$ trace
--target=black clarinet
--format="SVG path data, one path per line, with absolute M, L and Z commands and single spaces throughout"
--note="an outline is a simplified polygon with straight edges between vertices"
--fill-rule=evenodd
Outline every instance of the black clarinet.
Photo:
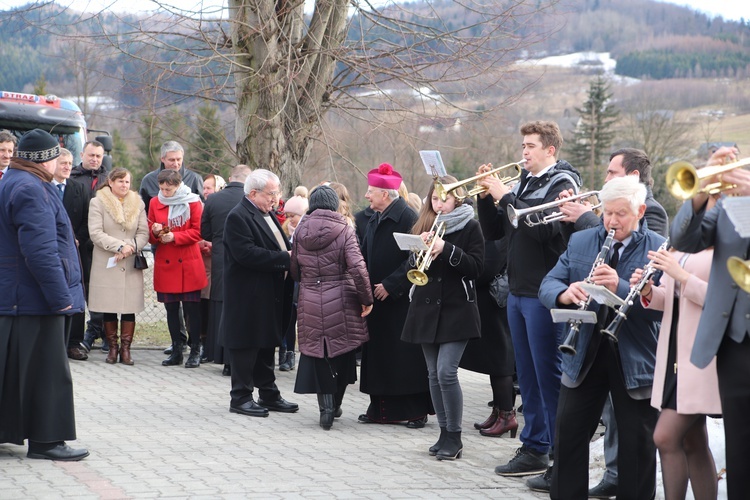
M 608 327 L 601 332 L 615 342 L 618 341 L 617 335 L 622 324 L 627 318 L 628 313 L 645 286 L 652 277 L 658 271 L 653 265 L 653 260 L 649 260 L 644 269 L 640 280 L 634 285 L 630 287 L 630 290 L 622 305 L 615 310 L 615 317 L 611 322 Z M 669 238 L 667 238 L 657 251 L 669 249 Z
M 558 348 L 562 353 L 566 354 L 575 355 L 577 350 L 574 347 L 578 333 L 583 322 L 580 320 L 570 320 L 570 330 L 564 342 Z M 595 269 L 605 262 L 610 249 L 612 245 L 615 233 L 614 229 L 610 230 L 598 255 L 593 264 L 589 274 L 583 282 L 591 283 Z M 579 302 L 579 311 L 587 310 L 592 300 L 590 294 L 587 300 Z

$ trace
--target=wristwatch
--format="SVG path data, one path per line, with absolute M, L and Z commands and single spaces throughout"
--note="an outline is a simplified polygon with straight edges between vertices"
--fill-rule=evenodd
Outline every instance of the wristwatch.
M 121 253 L 123 248 L 123 245 L 120 245 L 122 246 L 118 246 L 120 247 L 118 248 L 116 253 Z

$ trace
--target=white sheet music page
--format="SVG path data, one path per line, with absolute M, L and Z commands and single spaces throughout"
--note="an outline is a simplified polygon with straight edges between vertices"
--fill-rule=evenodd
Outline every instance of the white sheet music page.
M 439 151 L 429 150 L 424 150 L 419 152 L 426 171 L 428 175 L 433 176 L 437 175 L 437 176 L 441 177 L 446 175 L 446 171 Z
M 744 238 L 750 237 L 750 197 L 745 196 L 743 197 L 729 197 L 724 199 L 723 206 L 729 218 L 739 235 Z

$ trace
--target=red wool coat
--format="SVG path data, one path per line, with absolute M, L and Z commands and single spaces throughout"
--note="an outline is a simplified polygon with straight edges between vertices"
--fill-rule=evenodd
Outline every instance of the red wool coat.
M 207 285 L 207 277 L 203 261 L 198 244 L 202 239 L 200 231 L 200 224 L 202 213 L 202 203 L 198 201 L 189 204 L 190 210 L 190 219 L 182 226 L 171 228 L 174 235 L 174 241 L 166 244 L 160 243 L 151 230 L 154 223 L 159 223 L 166 226 L 168 218 L 168 206 L 162 204 L 156 196 L 150 201 L 148 218 L 149 230 L 149 242 L 158 245 L 155 255 L 154 274 L 154 288 L 157 292 L 166 293 L 182 293 L 200 290 Z

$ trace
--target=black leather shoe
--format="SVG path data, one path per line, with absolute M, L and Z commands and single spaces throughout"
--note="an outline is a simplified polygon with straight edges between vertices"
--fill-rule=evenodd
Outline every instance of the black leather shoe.
M 88 359 L 88 355 L 84 349 L 79 347 L 71 347 L 67 349 L 67 355 L 69 359 L 84 361 Z
M 425 415 L 424 417 L 417 419 L 413 420 L 409 420 L 406 425 L 407 428 L 413 429 L 417 429 L 424 428 L 428 420 L 428 416 Z
M 358 422 L 363 423 L 377 423 L 376 421 L 370 418 L 365 414 L 360 414 L 358 417 Z
M 27 457 L 33 459 L 45 459 L 59 461 L 77 461 L 81 460 L 89 455 L 89 451 L 86 449 L 74 449 L 62 442 L 50 448 L 46 449 L 40 449 L 40 445 L 30 443 Z
M 267 408 L 268 411 L 274 411 L 286 413 L 292 413 L 297 412 L 299 408 L 298 404 L 289 402 L 285 400 L 280 396 L 279 399 L 275 401 L 265 401 L 261 399 L 258 400 L 258 405 Z
M 225 376 L 231 376 L 231 369 L 230 364 L 224 364 L 223 370 L 222 371 L 222 375 Z
M 268 417 L 269 413 L 265 407 L 258 405 L 255 401 L 251 400 L 239 406 L 230 406 L 229 412 L 250 416 L 259 417 Z
M 607 499 L 612 498 L 617 496 L 617 485 L 602 480 L 599 484 L 589 490 L 588 495 L 589 498 L 596 498 Z

